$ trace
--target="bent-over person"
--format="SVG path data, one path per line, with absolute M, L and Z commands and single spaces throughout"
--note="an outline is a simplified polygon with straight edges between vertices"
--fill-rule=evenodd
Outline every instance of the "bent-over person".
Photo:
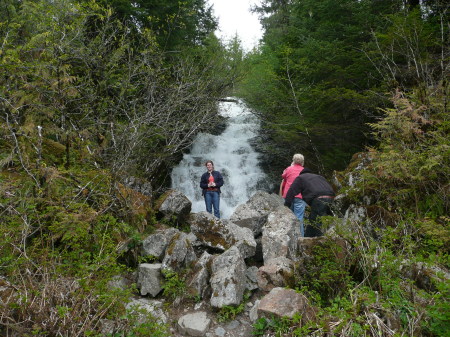
M 303 200 L 311 207 L 309 218 L 309 224 L 306 225 L 305 233 L 304 237 L 314 237 L 323 235 L 321 228 L 322 224 L 319 217 L 326 215 L 331 215 L 331 211 L 330 206 L 335 196 L 335 193 L 333 189 L 326 179 L 320 175 L 312 173 L 311 169 L 304 168 L 299 175 L 294 181 L 287 192 L 284 205 L 290 208 L 295 196 L 301 192 Z

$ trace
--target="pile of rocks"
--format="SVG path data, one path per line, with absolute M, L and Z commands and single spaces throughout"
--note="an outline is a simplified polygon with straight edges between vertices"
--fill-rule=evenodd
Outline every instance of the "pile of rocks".
M 136 298 L 127 305 L 131 308 L 142 308 L 150 312 L 163 323 L 173 323 L 173 336 L 251 336 L 251 325 L 260 317 L 291 317 L 295 314 L 300 314 L 305 322 L 314 319 L 316 311 L 306 297 L 285 286 L 293 286 L 294 278 L 294 265 L 299 264 L 312 249 L 307 249 L 319 238 L 300 238 L 299 221 L 291 211 L 283 205 L 284 200 L 277 195 L 259 191 L 245 204 L 239 206 L 228 220 L 221 220 L 206 212 L 190 213 L 191 202 L 177 190 L 167 194 L 158 210 L 165 216 L 183 222 L 188 225 L 191 231 L 186 233 L 172 227 L 157 230 L 143 241 L 140 253 L 142 257 L 147 258 L 155 262 L 138 264 L 136 279 L 141 298 Z M 164 300 L 161 295 L 164 283 L 163 271 L 186 273 L 187 295 L 200 301 L 191 307 L 183 305 L 179 310 L 164 311 Z M 225 306 L 237 306 L 242 303 L 246 292 L 257 294 L 246 305 L 244 313 L 240 319 L 222 325 L 216 320 L 214 312 Z

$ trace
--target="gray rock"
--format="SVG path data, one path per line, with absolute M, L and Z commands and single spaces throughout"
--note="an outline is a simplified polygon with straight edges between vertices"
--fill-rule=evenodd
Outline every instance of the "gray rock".
M 429 265 L 422 262 L 413 262 L 406 260 L 401 263 L 400 268 L 401 273 L 406 277 L 414 281 L 419 288 L 424 289 L 430 291 L 436 291 L 436 284 L 444 282 L 448 283 L 450 279 L 450 273 L 446 270 L 438 266 L 434 265 Z
M 297 314 L 301 314 L 303 324 L 304 324 L 315 319 L 317 310 L 309 304 L 308 299 L 303 295 L 298 293 L 292 289 L 287 289 L 278 287 L 271 290 L 269 294 L 262 298 L 258 306 L 257 312 L 259 318 L 263 317 L 271 319 L 274 316 L 280 318 L 285 317 L 292 318 Z
M 197 260 L 194 250 L 188 238 L 187 234 L 182 232 L 178 232 L 175 236 L 173 236 L 166 249 L 165 255 L 162 262 L 162 269 L 165 270 L 178 271 L 188 266 L 192 263 Z
M 171 190 L 166 192 L 164 200 L 159 208 L 159 212 L 161 212 L 166 218 L 175 217 L 178 223 L 184 223 L 186 219 L 189 215 L 191 211 L 192 205 L 191 201 L 182 193 L 176 190 Z
M 126 305 L 126 309 L 130 312 L 133 312 L 137 314 L 139 318 L 138 320 L 140 323 L 144 323 L 146 319 L 145 315 L 139 312 L 142 310 L 146 311 L 156 318 L 157 322 L 161 324 L 165 324 L 168 322 L 168 318 L 163 308 L 163 302 L 155 300 L 142 298 L 133 300 Z
M 250 291 L 258 289 L 258 282 L 257 277 L 258 271 L 258 267 L 254 266 L 250 266 L 252 267 L 248 267 L 246 271 L 246 289 Z
M 166 249 L 168 244 L 171 240 L 180 230 L 171 227 L 163 230 L 159 230 L 145 238 L 142 243 L 141 254 L 143 256 L 151 256 L 156 258 L 160 261 L 162 261 Z
M 225 329 L 228 331 L 233 330 L 239 327 L 241 323 L 240 322 L 236 320 L 233 320 L 229 322 L 225 325 Z
M 246 204 L 239 205 L 231 216 L 229 220 L 241 227 L 245 227 L 251 229 L 255 237 L 260 234 L 269 214 L 270 213 L 283 205 L 284 201 L 280 196 L 261 191 L 257 191 L 247 202 Z
M 217 327 L 215 330 L 215 334 L 220 337 L 224 337 L 226 333 L 226 330 L 222 327 Z
M 226 305 L 239 305 L 242 301 L 245 289 L 246 277 L 246 268 L 244 260 L 238 248 L 233 246 L 233 247 L 214 259 L 212 266 L 212 275 L 210 282 L 212 288 L 211 305 L 216 308 L 221 308 Z
M 346 211 L 343 219 L 343 223 L 345 224 L 349 222 L 354 223 L 360 223 L 364 222 L 367 218 L 367 216 L 366 207 L 353 205 L 350 205 L 348 209 Z
M 294 265 L 293 261 L 285 257 L 277 257 L 269 260 L 264 266 L 260 267 L 258 271 L 257 276 L 258 287 L 262 290 L 269 291 L 276 287 L 293 286 L 294 282 Z
M 213 256 L 206 252 L 205 251 L 195 264 L 192 270 L 192 275 L 189 275 L 187 283 L 187 288 L 189 293 L 193 296 L 197 296 L 201 298 L 205 298 L 210 290 L 209 282 L 210 274 L 208 265 L 209 265 L 213 257 Z
M 152 197 L 153 191 L 152 187 L 150 182 L 144 179 L 139 178 L 131 176 L 125 178 L 123 182 L 125 186 L 131 188 L 136 191 L 145 195 L 148 196 Z
M 108 282 L 108 286 L 111 288 L 117 288 L 123 290 L 128 289 L 126 288 L 130 287 L 133 282 L 133 281 L 129 275 L 128 276 L 122 275 L 116 275 Z
M 162 265 L 160 264 L 149 264 L 145 263 L 138 266 L 138 277 L 137 286 L 140 290 L 140 294 L 144 296 L 148 294 L 154 297 L 162 291 L 162 287 L 164 280 L 161 273 L 161 269 Z
M 255 322 L 258 318 L 258 308 L 260 301 L 261 300 L 256 300 L 255 303 L 249 312 L 249 319 L 253 322 Z
M 192 233 L 206 246 L 224 251 L 228 249 L 233 245 L 238 247 L 244 258 L 252 257 L 255 254 L 256 244 L 252 233 L 249 229 L 240 227 L 228 220 L 221 220 L 206 212 L 201 212 L 191 215 L 189 221 Z
M 264 260 L 265 264 L 268 260 L 279 257 L 286 257 L 296 261 L 297 242 L 300 236 L 299 225 L 300 227 L 299 221 L 292 211 L 286 207 L 282 206 L 275 211 L 269 214 L 266 224 L 263 231 L 262 242 L 262 247 Z
M 206 312 L 196 312 L 189 314 L 185 315 L 179 318 L 178 323 L 178 328 L 179 332 L 185 335 L 190 336 L 204 336 L 210 325 L 211 321 L 207 316 Z

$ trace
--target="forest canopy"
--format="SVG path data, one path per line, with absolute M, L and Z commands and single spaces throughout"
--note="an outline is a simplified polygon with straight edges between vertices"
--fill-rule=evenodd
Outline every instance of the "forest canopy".
M 55 161 L 69 166 L 80 160 L 70 157 L 76 154 L 83 156 L 82 151 L 95 151 L 93 164 L 112 168 L 118 175 L 124 171 L 146 177 L 157 187 L 162 185 L 171 164 L 190 143 L 194 136 L 217 117 L 216 101 L 228 92 L 238 76 L 238 62 L 242 54 L 240 49 L 222 44 L 213 34 L 217 22 L 203 0 L 185 1 L 136 2 L 118 1 L 107 2 L 58 0 L 54 1 L 12 1 L 2 2 L 0 32 L 2 39 L 0 53 L 1 69 L 0 82 L 3 135 L 10 140 L 2 143 L 2 152 L 16 151 L 9 145 L 23 141 L 36 150 L 20 152 L 22 161 L 40 163 L 48 142 L 55 141 L 65 148 L 63 157 L 56 155 Z
M 254 9 L 260 15 L 264 33 L 260 48 L 248 57 L 250 73 L 242 84 L 240 93 L 260 116 L 265 130 L 263 150 L 267 155 L 271 167 L 276 167 L 278 171 L 288 164 L 289 158 L 296 152 L 304 153 L 307 165 L 324 173 L 345 168 L 353 154 L 374 143 L 367 123 L 375 121 L 383 116 L 383 109 L 392 107 L 391 97 L 393 92 L 400 90 L 406 93 L 414 93 L 426 103 L 425 90 L 440 87 L 448 90 L 449 39 L 448 4 L 444 1 L 422 1 L 384 0 L 380 1 L 362 0 L 329 0 L 317 1 L 313 0 L 289 1 L 266 0 Z

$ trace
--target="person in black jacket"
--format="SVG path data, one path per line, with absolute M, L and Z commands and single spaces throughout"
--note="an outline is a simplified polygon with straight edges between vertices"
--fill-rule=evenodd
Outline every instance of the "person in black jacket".
M 220 219 L 220 213 L 219 209 L 220 203 L 220 194 L 221 192 L 220 187 L 223 186 L 223 178 L 220 172 L 214 170 L 214 165 L 212 161 L 208 160 L 205 164 L 207 171 L 201 176 L 200 185 L 202 189 L 202 193 L 205 199 L 205 203 L 207 212 L 212 214 L 212 208 L 214 208 L 214 216 Z
M 294 198 L 299 193 L 301 193 L 303 199 L 311 208 L 309 219 L 309 224 L 306 225 L 305 233 L 305 237 L 314 237 L 323 235 L 321 228 L 321 223 L 318 217 L 331 214 L 330 206 L 335 196 L 334 190 L 324 177 L 313 173 L 309 168 L 304 168 L 296 178 L 289 189 L 286 196 L 284 205 L 290 208 Z

